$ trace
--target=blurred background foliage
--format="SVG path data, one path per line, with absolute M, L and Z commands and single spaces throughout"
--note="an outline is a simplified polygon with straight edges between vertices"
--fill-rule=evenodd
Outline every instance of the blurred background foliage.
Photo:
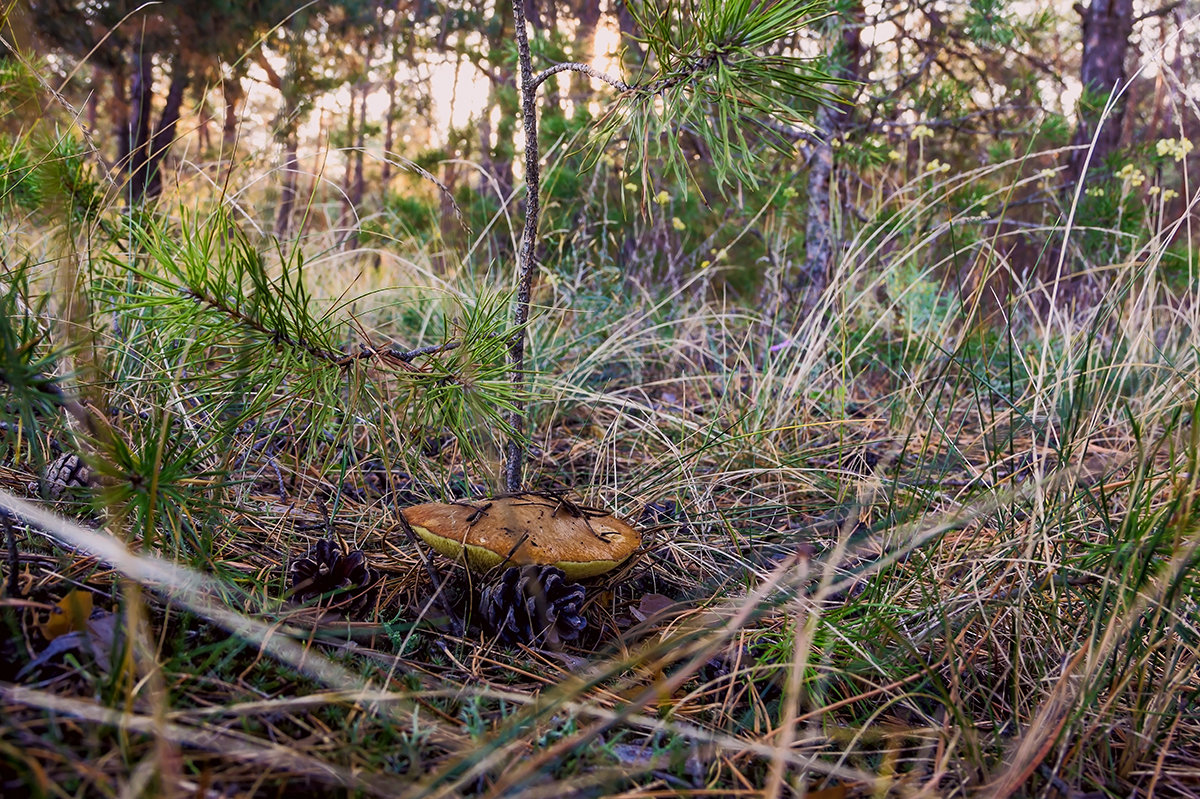
M 1064 3 L 1023 6 L 1002 0 L 879 3 L 839 0 L 825 7 L 773 3 L 761 29 L 751 24 L 715 45 L 728 21 L 682 28 L 671 14 L 699 13 L 687 4 L 561 1 L 529 4 L 536 69 L 573 59 L 633 82 L 649 68 L 669 75 L 695 67 L 683 62 L 709 42 L 725 65 L 687 106 L 673 101 L 667 84 L 658 100 L 620 96 L 611 86 L 568 71 L 542 85 L 540 132 L 547 174 L 542 268 L 546 281 L 571 285 L 612 278 L 680 284 L 707 263 L 722 262 L 708 286 L 753 299 L 758 291 L 784 298 L 827 280 L 838 249 L 863 222 L 904 207 L 917 177 L 940 186 L 942 217 L 922 219 L 931 227 L 967 210 L 989 215 L 961 228 L 952 246 L 962 253 L 985 241 L 1021 274 L 1054 272 L 1059 247 L 1044 245 L 1045 231 L 1070 216 L 1078 226 L 1102 230 L 1069 250 L 1069 271 L 1080 272 L 1137 250 L 1156 226 L 1148 217 L 1177 219 L 1187 199 L 1178 182 L 1193 154 L 1161 144 L 1194 140 L 1194 39 L 1180 33 L 1190 14 L 1187 2 L 1144 8 L 1117 3 L 1108 22 L 1088 17 L 1103 10 Z M 93 153 L 99 171 L 115 176 L 126 205 L 159 196 L 164 178 L 193 196 L 227 190 L 230 169 L 254 176 L 232 195 L 255 229 L 281 237 L 332 233 L 337 245 L 402 253 L 418 249 L 443 253 L 442 265 L 470 258 L 477 267 L 511 256 L 521 168 L 512 12 L 505 4 L 409 2 L 269 3 L 134 2 L 15 2 L 7 16 L 4 85 L 2 201 L 31 211 L 66 197 L 79 214 L 95 212 L 98 188 L 80 174 L 77 153 Z M 800 56 L 842 80 L 842 105 L 822 111 L 769 59 Z M 736 126 L 708 116 L 700 94 L 761 85 Z M 779 21 L 770 15 L 803 17 L 812 23 L 781 40 L 761 34 Z M 1057 148 L 1094 142 L 1087 150 L 1088 190 L 1078 194 L 1083 157 Z M 957 186 L 943 178 L 999 164 L 1006 167 Z M 1117 80 L 1131 81 L 1114 101 L 1098 136 L 1096 122 Z M 48 109 L 35 100 L 42 88 L 60 92 L 61 107 Z M 37 66 L 32 75 L 13 68 L 17 57 Z M 732 148 L 736 158 L 713 158 L 713 148 Z M 755 82 L 737 72 L 753 63 Z M 721 188 L 731 168 L 738 184 Z

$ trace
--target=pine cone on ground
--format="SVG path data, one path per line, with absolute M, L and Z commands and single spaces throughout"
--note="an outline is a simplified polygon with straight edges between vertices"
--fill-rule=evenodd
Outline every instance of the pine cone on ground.
M 77 488 L 90 488 L 95 486 L 90 467 L 79 455 L 72 452 L 64 452 L 47 465 L 45 472 L 45 480 L 48 498 L 52 500 L 61 499 L 69 490 Z
M 363 553 L 357 549 L 344 552 L 334 540 L 325 539 L 320 541 L 300 557 L 293 560 L 288 570 L 291 595 L 295 600 L 303 602 L 320 597 L 319 605 L 335 607 L 352 616 L 361 614 L 371 603 L 376 576 L 367 564 Z
M 505 644 L 524 643 L 532 645 L 544 642 L 547 646 L 558 647 L 562 642 L 575 640 L 586 626 L 586 621 L 581 612 L 585 594 L 583 586 L 568 582 L 561 570 L 552 566 L 527 565 L 505 569 L 499 580 L 481 590 L 480 610 L 485 630 Z
M 67 492 L 75 488 L 95 488 L 97 484 L 95 477 L 91 473 L 91 469 L 84 459 L 73 452 L 65 452 L 48 463 L 42 474 L 46 487 L 46 498 L 55 500 L 62 499 Z M 37 481 L 28 484 L 30 494 L 36 494 L 38 490 Z

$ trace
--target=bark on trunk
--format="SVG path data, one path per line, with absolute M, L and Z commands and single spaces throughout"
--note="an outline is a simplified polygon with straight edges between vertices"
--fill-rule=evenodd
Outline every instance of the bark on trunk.
M 356 210 L 362 205 L 365 189 L 364 169 L 365 149 L 365 120 L 367 97 L 367 87 L 363 87 L 360 96 L 360 101 L 358 117 L 359 122 L 355 142 L 353 178 L 350 195 L 351 204 Z
M 813 152 L 808 179 L 808 202 L 805 246 L 806 256 L 798 281 L 818 291 L 826 285 L 835 252 L 830 196 L 834 162 L 832 142 L 847 125 L 851 116 L 851 109 L 843 106 L 833 107 L 823 106 L 818 112 L 816 120 L 820 141 Z M 841 36 L 834 55 L 838 62 L 833 72 L 838 77 L 857 81 L 862 55 L 862 47 L 860 33 L 864 16 L 861 0 L 855 0 L 842 22 Z
M 388 98 L 388 107 L 384 130 L 384 155 L 381 167 L 380 194 L 380 203 L 381 207 L 385 206 L 389 182 L 392 175 L 391 159 L 393 158 L 394 136 L 397 101 L 396 61 L 393 53 L 393 60 L 391 65 L 387 84 Z
M 350 92 L 349 112 L 347 123 L 345 145 L 342 149 L 344 157 L 344 173 L 342 187 L 342 199 L 338 225 L 341 231 L 351 231 L 355 224 L 355 207 L 353 202 L 354 180 L 354 155 L 352 149 L 357 140 L 358 122 L 356 118 L 358 108 L 357 99 L 357 89 L 352 84 Z M 342 233 L 339 237 L 339 243 L 344 245 L 350 236 Z
M 238 119 L 239 107 L 244 96 L 244 93 L 239 76 L 235 75 L 222 82 L 222 92 L 225 104 L 225 112 L 222 131 L 223 143 L 226 158 L 232 159 L 236 146 L 238 131 Z
M 183 96 L 188 80 L 187 71 L 177 62 L 173 65 L 171 81 L 162 114 L 150 142 L 146 166 L 147 177 L 145 196 L 156 197 L 162 192 L 162 163 L 175 137 L 175 132 L 180 118 Z
M 152 101 L 152 56 L 148 53 L 143 53 L 139 44 L 133 62 L 133 74 L 131 80 L 131 92 L 132 116 L 128 138 L 129 148 L 123 161 L 129 176 L 127 186 L 129 204 L 138 203 L 143 198 L 147 182 L 148 151 L 151 125 Z
M 348 217 L 349 230 L 343 245 L 350 249 L 358 248 L 359 211 L 361 207 L 365 190 L 364 169 L 365 145 L 365 119 L 368 88 L 365 84 L 360 91 L 357 129 L 354 140 L 353 169 L 348 193 L 350 210 Z
M 627 0 L 617 0 L 615 8 L 618 24 L 621 34 L 621 43 L 626 49 L 628 56 L 628 60 L 635 64 L 643 62 L 643 49 L 636 38 L 642 34 L 627 6 Z
M 122 170 L 126 168 L 129 162 L 131 141 L 130 137 L 131 129 L 130 106 L 126 76 L 126 71 L 122 66 L 112 71 L 112 101 L 111 110 L 113 135 L 117 144 L 116 161 L 117 170 Z
M 1110 116 L 1102 121 L 1102 114 L 1112 91 L 1124 83 L 1126 76 L 1125 64 L 1133 18 L 1133 0 L 1092 0 L 1086 9 L 1077 3 L 1074 9 L 1081 15 L 1083 48 L 1080 75 L 1084 90 L 1078 108 L 1078 122 L 1072 144 L 1084 146 L 1070 154 L 1067 186 L 1073 186 L 1083 175 L 1085 162 L 1094 167 L 1101 165 L 1106 157 L 1119 147 L 1125 104 L 1119 97 Z
M 292 216 L 295 204 L 298 168 L 298 160 L 297 151 L 298 147 L 296 134 L 290 133 L 287 139 L 280 200 L 274 230 L 275 237 L 281 240 L 286 238 L 290 230 Z
M 595 44 L 596 30 L 601 14 L 600 3 L 589 0 L 581 0 L 574 9 L 578 25 L 574 39 L 573 60 L 584 63 L 590 63 L 595 54 Z M 586 113 L 588 100 L 592 93 L 592 84 L 590 78 L 582 73 L 572 71 L 570 80 L 569 97 L 575 104 L 575 115 Z
M 153 55 L 144 50 L 144 43 L 139 43 L 134 53 L 131 89 L 133 116 L 128 125 L 129 135 L 122 143 L 126 149 L 121 160 L 128 172 L 127 197 L 130 204 L 136 204 L 161 193 L 162 181 L 160 169 L 161 163 L 173 140 L 180 115 L 183 97 L 188 80 L 187 72 L 176 55 L 167 95 L 159 121 L 152 131 L 153 95 Z
M 102 68 L 98 65 L 93 65 L 91 72 L 90 90 L 87 102 L 87 120 L 89 131 L 97 131 L 99 116 L 99 109 L 101 90 L 104 74 Z

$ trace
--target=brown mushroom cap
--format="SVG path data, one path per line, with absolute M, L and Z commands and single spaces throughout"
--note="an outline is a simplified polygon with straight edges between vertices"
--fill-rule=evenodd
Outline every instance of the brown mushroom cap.
M 577 506 L 560 498 L 533 494 L 521 494 L 468 503 L 429 503 L 406 508 L 403 513 L 415 533 L 438 552 L 466 564 L 470 569 L 483 571 L 504 563 L 511 565 L 537 564 L 557 566 L 569 579 L 580 579 L 610 571 L 629 557 L 641 544 L 641 534 L 629 524 L 605 512 Z

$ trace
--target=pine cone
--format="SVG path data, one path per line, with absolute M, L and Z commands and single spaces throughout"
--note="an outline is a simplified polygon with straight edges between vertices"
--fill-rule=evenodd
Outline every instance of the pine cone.
M 302 602 L 321 597 L 319 605 L 336 607 L 351 615 L 359 615 L 371 604 L 375 575 L 367 564 L 363 553 L 358 550 L 343 551 L 335 541 L 327 539 L 320 541 L 303 555 L 292 562 L 289 568 L 289 580 L 292 598 Z
M 80 456 L 71 452 L 65 452 L 47 465 L 45 472 L 45 480 L 48 498 L 54 500 L 61 499 L 68 490 L 78 488 L 89 488 L 95 485 L 90 468 Z
M 561 569 L 550 566 L 527 565 L 505 569 L 499 580 L 481 591 L 480 610 L 486 631 L 506 644 L 518 643 L 535 644 L 541 642 L 556 648 L 561 642 L 575 640 L 586 626 L 586 620 L 581 613 L 585 593 L 582 585 L 567 582 Z

